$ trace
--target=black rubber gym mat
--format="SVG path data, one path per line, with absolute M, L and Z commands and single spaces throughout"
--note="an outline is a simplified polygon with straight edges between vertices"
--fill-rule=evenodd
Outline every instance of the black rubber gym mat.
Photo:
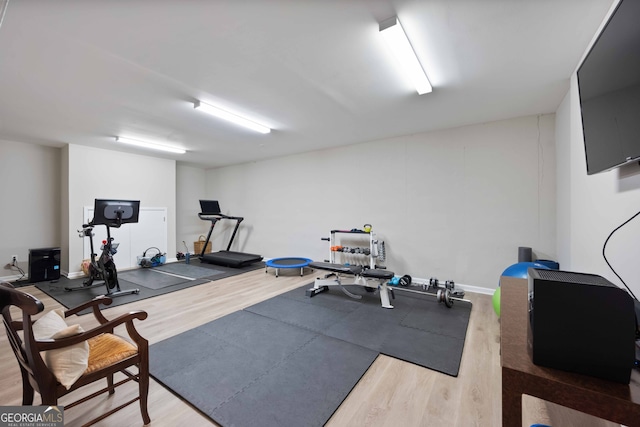
M 319 426 L 325 423 L 373 362 L 379 353 L 370 350 L 246 311 L 239 311 L 153 345 L 150 349 L 150 370 L 152 376 L 220 424 L 238 426 Z
M 193 280 L 189 278 L 171 278 L 172 276 L 151 271 L 156 268 L 118 271 L 120 289 L 125 290 L 139 289 L 139 293 L 119 296 L 113 299 L 111 307 L 157 296 L 179 290 L 255 270 L 264 268 L 264 263 L 259 263 L 241 268 L 232 268 L 201 263 L 197 260 L 191 260 L 191 264 L 196 263 L 194 270 L 203 273 L 207 270 L 208 276 Z M 37 288 L 49 295 L 67 308 L 75 307 L 96 297 L 107 293 L 106 286 L 102 285 L 98 287 L 69 292 L 65 291 L 65 287 L 78 288 L 83 288 L 83 282 L 87 278 L 69 279 L 62 276 L 59 280 L 52 282 L 41 282 L 34 284 Z M 131 279 L 136 281 L 136 284 L 125 279 L 128 272 L 138 272 L 132 274 Z M 186 265 L 183 261 L 166 265 Z M 88 314 L 91 310 L 86 310 L 78 314 Z M 149 278 L 148 283 L 145 278 Z
M 36 287 L 50 296 L 67 308 L 75 307 L 96 297 L 107 293 L 107 289 L 105 285 L 89 288 L 84 288 L 82 283 L 84 279 L 76 279 L 70 280 L 66 278 L 62 278 L 58 281 L 54 282 L 40 282 L 35 285 Z M 138 294 L 127 294 L 112 298 L 112 303 L 109 307 L 125 304 L 175 291 L 197 285 L 203 284 L 210 281 L 206 279 L 186 280 L 182 280 L 178 283 L 157 289 L 140 285 L 121 279 L 119 274 L 119 282 L 120 288 L 124 291 L 138 289 Z M 79 288 L 80 290 L 68 292 L 64 287 Z M 91 310 L 82 310 L 79 315 L 91 313 Z
M 381 308 L 378 295 L 367 292 L 361 287 L 349 287 L 350 292 L 363 295 L 361 300 L 351 299 L 336 288 L 311 298 L 304 295 L 308 285 L 275 297 L 155 344 L 150 347 L 151 375 L 220 424 L 238 426 L 321 426 L 329 419 L 379 354 L 385 354 L 454 376 L 458 373 L 472 304 L 458 302 L 450 309 L 428 297 L 396 295 L 392 310 Z
M 306 296 L 303 289 L 297 289 L 244 309 L 296 326 L 305 328 L 397 358 L 453 376 L 457 376 L 471 310 L 471 303 L 456 302 L 452 308 L 437 303 L 435 298 L 403 293 L 399 290 L 394 291 L 396 298 L 391 300 L 394 309 L 381 308 L 379 295 L 367 291 L 361 286 L 348 286 L 349 292 L 363 296 L 360 300 L 351 299 L 336 287 L 310 298 Z

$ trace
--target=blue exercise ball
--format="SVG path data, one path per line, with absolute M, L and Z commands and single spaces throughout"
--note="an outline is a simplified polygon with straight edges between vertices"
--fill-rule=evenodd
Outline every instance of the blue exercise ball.
M 543 264 L 535 262 L 520 262 L 510 266 L 505 269 L 501 275 L 502 276 L 521 278 L 525 279 L 528 278 L 528 268 L 551 269 Z M 500 281 L 498 287 L 495 291 L 492 298 L 493 307 L 498 317 L 500 317 L 501 307 L 501 300 Z
M 514 277 L 519 278 L 528 278 L 528 268 L 549 269 L 546 265 L 536 262 L 519 262 L 506 268 L 501 275 L 502 276 Z
M 538 259 L 534 262 L 542 264 L 546 266 L 550 269 L 557 270 L 559 270 L 560 266 L 558 262 L 556 261 L 550 260 L 546 260 Z

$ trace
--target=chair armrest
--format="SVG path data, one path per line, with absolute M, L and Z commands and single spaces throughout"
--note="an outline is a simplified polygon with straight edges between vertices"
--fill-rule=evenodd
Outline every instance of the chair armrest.
M 14 330 L 18 331 L 23 330 L 23 325 L 21 321 L 17 321 L 13 320 L 11 322 L 11 326 Z
M 69 309 L 64 312 L 65 318 L 78 313 L 83 310 L 88 308 L 92 308 L 94 316 L 95 316 L 99 323 L 103 324 L 109 322 L 102 313 L 99 307 L 101 304 L 107 306 L 111 304 L 112 300 L 110 297 L 103 295 L 96 297 L 93 299 L 76 307 Z
M 113 333 L 115 327 L 125 323 L 130 337 L 139 345 L 142 345 L 145 339 L 140 336 L 134 326 L 133 319 L 145 320 L 149 315 L 144 311 L 134 311 L 119 316 L 90 330 L 69 337 L 58 339 L 46 339 L 36 340 L 36 344 L 38 351 L 44 351 L 63 348 L 69 346 L 83 342 L 89 339 L 104 333 Z

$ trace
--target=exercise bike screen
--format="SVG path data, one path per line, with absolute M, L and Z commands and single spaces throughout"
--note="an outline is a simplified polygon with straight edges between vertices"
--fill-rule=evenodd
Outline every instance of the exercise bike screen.
M 137 223 L 139 215 L 139 201 L 127 200 L 113 200 L 95 199 L 94 215 L 93 224 L 102 224 L 112 226 L 116 224 L 133 223 Z

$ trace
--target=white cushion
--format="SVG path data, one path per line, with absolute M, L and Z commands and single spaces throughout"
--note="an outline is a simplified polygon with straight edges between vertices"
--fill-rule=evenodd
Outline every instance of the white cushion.
M 60 330 L 67 327 L 62 310 L 61 309 L 50 311 L 38 319 L 32 327 L 35 339 L 47 339 Z
M 88 366 L 89 350 L 89 346 L 87 341 L 64 348 L 47 351 L 41 353 L 43 359 L 45 363 L 60 383 L 68 389 L 84 373 Z M 54 310 L 47 313 L 36 321 L 33 325 L 34 336 L 36 340 L 43 339 L 58 339 L 76 335 L 85 331 L 77 324 L 68 326 L 64 319 L 64 315 L 62 310 Z

